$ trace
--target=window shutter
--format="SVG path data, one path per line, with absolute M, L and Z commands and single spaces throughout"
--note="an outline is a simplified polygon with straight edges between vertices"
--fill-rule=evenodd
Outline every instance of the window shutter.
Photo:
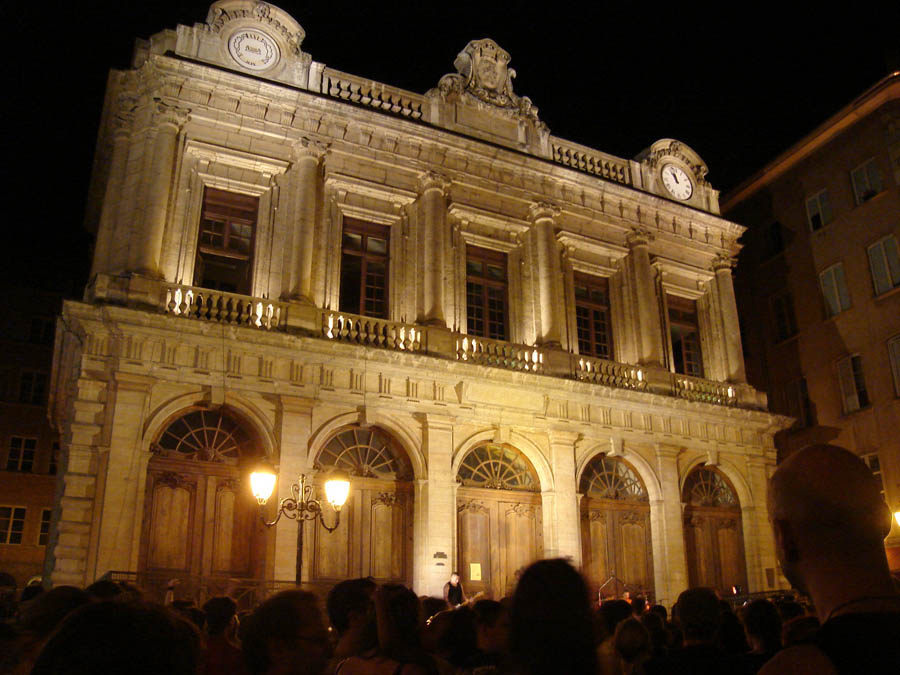
M 820 279 L 823 295 L 825 299 L 828 313 L 829 316 L 834 316 L 840 312 L 834 278 L 833 269 L 828 269 L 820 275 Z
M 843 400 L 844 412 L 849 413 L 858 410 L 860 406 L 858 396 L 856 391 L 854 377 L 850 358 L 846 358 L 838 363 L 838 369 L 839 383 Z
M 900 396 L 900 337 L 896 337 L 888 342 L 889 357 L 895 385 L 895 392 Z
M 880 295 L 891 289 L 892 285 L 889 277 L 884 252 L 884 242 L 880 242 L 868 248 L 868 254 L 873 281 L 875 295 Z
M 883 245 L 885 256 L 892 286 L 900 286 L 900 251 L 898 251 L 898 244 L 897 240 L 893 235 L 884 240 Z
M 834 277 L 836 289 L 837 289 L 840 311 L 848 310 L 851 306 L 849 292 L 846 284 L 842 265 L 838 264 L 834 269 Z

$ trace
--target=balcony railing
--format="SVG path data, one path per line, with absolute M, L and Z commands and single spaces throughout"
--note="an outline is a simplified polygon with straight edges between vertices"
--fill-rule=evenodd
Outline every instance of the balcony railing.
M 609 361 L 602 359 L 585 356 L 577 356 L 573 355 L 572 359 L 574 364 L 574 375 L 576 379 L 606 386 L 642 391 L 647 389 L 647 382 L 642 369 L 636 366 Z
M 627 185 L 632 183 L 628 161 L 620 158 L 602 153 L 590 148 L 559 139 L 554 137 L 551 141 L 552 147 L 552 158 L 556 162 L 575 169 Z
M 421 350 L 422 331 L 416 326 L 398 322 L 330 311 L 322 312 L 322 333 L 326 338 L 345 342 L 394 350 L 415 352 Z
M 326 67 L 323 74 L 322 91 L 327 95 L 413 119 L 421 119 L 425 100 L 423 96 L 335 70 Z
M 234 325 L 260 328 L 266 330 L 275 330 L 283 327 L 286 316 L 286 305 L 261 298 L 257 298 L 196 287 L 180 285 L 167 285 L 164 309 L 167 313 L 182 317 Z
M 738 401 L 738 392 L 733 385 L 720 383 L 680 374 L 672 374 L 672 390 L 675 396 L 689 400 L 724 405 L 736 405 Z
M 456 339 L 456 359 L 461 361 L 513 370 L 539 373 L 544 371 L 544 355 L 538 348 L 478 337 L 461 336 Z

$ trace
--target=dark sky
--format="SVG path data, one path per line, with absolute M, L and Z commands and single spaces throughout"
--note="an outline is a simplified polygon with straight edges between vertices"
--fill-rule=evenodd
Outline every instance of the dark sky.
M 632 157 L 659 138 L 674 137 L 693 147 L 709 165 L 709 181 L 722 191 L 732 187 L 900 64 L 896 31 L 900 21 L 900 3 L 842 3 L 845 15 L 838 15 L 819 4 L 811 14 L 787 8 L 794 3 L 722 2 L 706 6 L 680 0 L 655 7 L 646 2 L 590 3 L 587 10 L 571 2 L 530 3 L 450 1 L 359 2 L 283 0 L 280 4 L 307 30 L 303 50 L 331 67 L 421 93 L 434 86 L 469 40 L 490 36 L 511 54 L 517 94 L 530 97 L 553 134 L 623 157 Z M 128 67 L 134 39 L 183 24 L 205 21 L 209 1 L 147 0 L 140 4 L 127 1 L 87 0 L 80 3 L 3 3 L 6 79 L 15 93 L 0 107 L 3 125 L 3 180 L 15 222 L 4 277 L 35 269 L 46 275 L 48 267 L 64 278 L 76 274 L 86 256 L 82 227 L 84 204 L 107 70 Z

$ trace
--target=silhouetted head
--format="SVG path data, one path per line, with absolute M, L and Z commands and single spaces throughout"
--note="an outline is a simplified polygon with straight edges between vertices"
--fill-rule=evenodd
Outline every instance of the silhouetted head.
M 328 594 L 326 600 L 326 609 L 330 623 L 340 636 L 350 628 L 351 624 L 363 622 L 367 617 L 371 616 L 372 596 L 378 584 L 370 577 L 342 581 L 335 585 Z M 442 600 L 440 605 L 445 606 Z
M 721 610 L 719 600 L 715 592 L 708 588 L 693 588 L 685 591 L 680 594 L 674 609 L 674 615 L 683 633 L 685 644 L 694 643 L 710 644 L 715 641 L 721 622 Z
M 288 590 L 276 594 L 258 606 L 242 625 L 243 649 L 247 665 L 251 672 L 261 674 L 276 668 L 292 668 L 294 672 L 301 674 L 320 673 L 329 657 L 327 633 L 316 598 L 312 593 L 296 590 Z
M 207 633 L 211 636 L 223 634 L 231 624 L 236 614 L 237 606 L 235 601 L 229 597 L 223 596 L 219 596 L 211 599 L 206 602 L 202 608 L 206 618 Z
M 782 623 L 781 617 L 775 605 L 766 599 L 758 599 L 747 604 L 742 610 L 741 615 L 748 640 L 755 651 L 762 653 L 773 653 L 782 647 L 781 639 Z
M 617 654 L 627 663 L 633 663 L 643 657 L 649 657 L 651 652 L 651 642 L 649 633 L 640 620 L 630 617 L 619 623 L 616 629 L 614 637 L 614 647 Z
M 619 623 L 632 616 L 632 605 L 625 600 L 606 600 L 600 607 L 598 611 L 603 624 L 606 635 L 613 636 Z
M 101 579 L 89 585 L 85 590 L 93 599 L 102 600 L 107 600 L 115 598 L 123 593 L 121 586 L 117 582 L 107 579 Z
M 71 586 L 57 586 L 33 599 L 27 606 L 23 606 L 19 622 L 20 630 L 39 637 L 47 637 L 61 623 L 69 613 L 80 607 L 89 603 L 91 599 L 86 591 Z

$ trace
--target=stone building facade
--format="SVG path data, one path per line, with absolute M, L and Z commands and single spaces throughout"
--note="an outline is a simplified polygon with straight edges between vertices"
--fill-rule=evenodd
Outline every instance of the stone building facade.
M 894 73 L 880 81 L 734 190 L 724 201 L 727 215 L 749 226 L 738 269 L 738 301 L 745 328 L 748 380 L 768 393 L 772 410 L 796 418 L 794 425 L 775 437 L 781 457 L 816 442 L 834 442 L 861 455 L 882 481 L 886 502 L 893 512 L 900 513 L 900 332 L 900 190 L 900 74 Z M 900 572 L 900 523 L 895 522 L 887 543 L 892 570 Z
M 355 575 L 407 582 L 419 593 L 438 594 L 451 571 L 458 569 L 467 588 L 500 596 L 511 592 L 520 569 L 539 557 L 568 556 L 603 595 L 643 591 L 668 604 L 690 583 L 757 591 L 781 585 L 765 511 L 766 480 L 775 463 L 773 435 L 789 421 L 766 411 L 766 397 L 746 384 L 731 269 L 743 228 L 722 218 L 702 160 L 685 144 L 665 138 L 629 161 L 553 137 L 530 100 L 513 92 L 510 55 L 489 39 L 470 41 L 435 88 L 421 95 L 334 70 L 302 51 L 303 28 L 284 11 L 259 1 L 219 0 L 203 23 L 162 32 L 138 44 L 131 69 L 110 75 L 94 170 L 87 224 L 98 232 L 92 275 L 83 302 L 66 302 L 56 349 L 51 408 L 63 439 L 62 491 L 48 563 L 54 583 L 85 583 L 109 571 L 183 580 L 183 589 L 210 588 L 226 579 L 270 585 L 301 580 L 316 589 Z M 261 526 L 245 478 L 250 466 L 263 457 L 277 466 L 281 498 L 298 475 L 340 466 L 352 473 L 351 496 L 336 531 L 283 519 L 271 530 Z

